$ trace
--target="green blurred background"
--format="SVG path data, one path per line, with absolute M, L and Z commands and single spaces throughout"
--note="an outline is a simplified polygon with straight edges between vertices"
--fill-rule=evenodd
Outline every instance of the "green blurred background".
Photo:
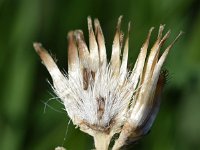
M 130 62 L 134 62 L 137 55 L 150 27 L 155 25 L 154 38 L 150 41 L 154 41 L 160 24 L 166 24 L 166 29 L 172 29 L 172 34 L 167 44 L 169 44 L 182 29 L 185 33 L 177 43 L 170 53 L 164 68 L 169 69 L 169 75 L 168 82 L 163 93 L 161 109 L 155 122 L 150 134 L 145 137 L 134 146 L 134 149 L 143 150 L 195 150 L 200 149 L 200 0 L 142 0 L 138 1 L 132 0 L 123 1 L 117 0 L 101 0 L 103 1 L 83 0 L 0 0 L 0 108 L 0 150 L 52 150 L 57 146 L 62 145 L 69 150 L 86 150 L 94 148 L 93 141 L 91 137 L 81 132 L 70 123 L 66 113 L 62 110 L 63 106 L 55 99 L 51 100 L 52 96 L 52 90 L 46 79 L 51 80 L 50 76 L 32 47 L 32 42 L 37 41 L 42 42 L 44 46 L 56 56 L 59 66 L 66 69 L 67 63 L 67 42 L 66 35 L 69 30 L 82 29 L 87 35 L 87 16 L 98 17 L 101 23 L 109 53 L 111 48 L 117 19 L 120 14 L 124 15 L 122 29 L 126 31 L 128 20 L 132 21 L 132 26 L 130 38 Z

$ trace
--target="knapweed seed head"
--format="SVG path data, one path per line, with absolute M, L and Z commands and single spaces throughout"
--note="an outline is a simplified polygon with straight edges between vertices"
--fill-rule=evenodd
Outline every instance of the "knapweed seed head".
M 128 59 L 129 40 L 130 22 L 128 25 L 128 35 L 123 46 L 123 34 L 120 29 L 122 17 L 120 15 L 117 25 L 112 48 L 112 52 L 110 61 L 107 60 L 107 56 L 105 43 L 103 33 L 98 19 L 94 19 L 94 30 L 92 20 L 88 16 L 89 46 L 85 43 L 83 32 L 80 30 L 70 31 L 68 34 L 68 70 L 67 74 L 64 74 L 60 71 L 55 62 L 46 50 L 42 46 L 40 43 L 34 43 L 34 48 L 39 55 L 50 74 L 53 81 L 53 89 L 57 96 L 61 99 L 70 118 L 75 125 L 79 126 L 81 130 L 93 136 L 95 140 L 95 145 L 97 149 L 103 150 L 108 148 L 111 139 L 114 134 L 119 133 L 119 137 L 114 144 L 113 149 L 120 149 L 129 140 L 135 141 L 148 132 L 152 125 L 159 109 L 160 101 L 160 95 L 165 82 L 165 73 L 161 73 L 161 68 L 167 56 L 170 49 L 181 34 L 171 43 L 161 55 L 160 53 L 160 49 L 170 34 L 170 30 L 163 36 L 164 25 L 160 26 L 157 39 L 150 51 L 147 58 L 147 51 L 151 34 L 154 28 L 150 29 L 146 39 L 141 49 L 133 69 L 128 69 L 127 65 Z

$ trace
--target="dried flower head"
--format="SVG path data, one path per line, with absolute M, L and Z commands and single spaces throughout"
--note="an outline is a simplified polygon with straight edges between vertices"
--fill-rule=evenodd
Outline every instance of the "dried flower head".
M 38 53 L 51 76 L 53 81 L 53 89 L 62 101 L 69 116 L 74 124 L 80 127 L 81 130 L 93 136 L 95 141 L 95 149 L 104 150 L 108 149 L 110 141 L 114 134 L 119 133 L 119 137 L 115 142 L 113 149 L 114 150 L 120 149 L 129 140 L 135 141 L 148 132 L 153 123 L 159 108 L 160 102 L 160 94 L 163 88 L 165 80 L 165 73 L 161 73 L 161 68 L 167 56 L 170 49 L 181 34 L 181 32 L 173 42 L 172 42 L 160 56 L 160 49 L 170 34 L 170 30 L 163 36 L 164 25 L 160 26 L 157 39 L 150 52 L 147 58 L 147 51 L 151 34 L 154 28 L 150 28 L 147 38 L 142 47 L 133 69 L 127 69 L 130 23 L 128 25 L 128 35 L 123 46 L 123 34 L 120 29 L 122 16 L 120 16 L 118 20 L 117 26 L 112 48 L 112 53 L 110 61 L 107 60 L 106 48 L 103 33 L 98 19 L 94 19 L 94 31 L 91 18 L 88 16 L 89 44 L 89 48 L 84 40 L 83 32 L 80 30 L 70 31 L 68 34 L 68 73 L 64 74 L 59 70 L 55 62 L 46 50 L 42 46 L 40 43 L 34 43 L 34 47 L 37 53 Z M 123 47 L 123 54 L 121 59 L 122 48 Z

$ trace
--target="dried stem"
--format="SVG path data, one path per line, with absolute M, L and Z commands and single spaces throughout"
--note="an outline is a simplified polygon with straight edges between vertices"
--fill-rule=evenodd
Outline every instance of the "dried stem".
M 108 134 L 100 132 L 97 132 L 94 136 L 94 142 L 96 150 L 108 150 L 111 138 L 113 137 Z

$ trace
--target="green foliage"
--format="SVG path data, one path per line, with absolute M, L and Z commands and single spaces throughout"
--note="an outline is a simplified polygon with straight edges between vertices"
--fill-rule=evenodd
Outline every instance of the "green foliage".
M 129 20 L 132 21 L 132 26 L 130 38 L 130 63 L 135 61 L 135 59 L 150 27 L 155 26 L 157 30 L 160 24 L 166 24 L 166 29 L 172 29 L 171 41 L 182 29 L 185 33 L 172 50 L 169 56 L 165 68 L 169 69 L 169 80 L 167 84 L 163 95 L 161 109 L 150 134 L 145 137 L 135 145 L 135 149 L 141 150 L 145 149 L 152 150 L 181 150 L 200 149 L 200 116 L 200 44 L 199 40 L 200 36 L 200 5 L 199 0 L 167 0 L 163 1 L 155 0 L 151 0 L 147 1 L 143 0 L 138 1 L 132 0 L 123 1 L 117 0 L 103 1 L 81 0 L 71 0 L 67 1 L 63 0 L 0 0 L 0 97 L 1 101 L 0 106 L 0 150 L 48 150 L 53 149 L 57 146 L 63 145 L 69 150 L 81 150 L 92 149 L 94 145 L 91 137 L 81 132 L 70 123 L 66 114 L 58 99 L 47 100 L 53 97 L 49 92 L 53 93 L 45 79 L 47 78 L 51 81 L 47 71 L 42 65 L 39 58 L 32 47 L 32 42 L 37 41 L 42 42 L 45 47 L 51 50 L 52 54 L 56 54 L 60 68 L 66 68 L 67 64 L 67 48 L 66 35 L 69 30 L 78 29 L 82 29 L 87 35 L 87 16 L 98 17 L 101 23 L 103 29 L 108 50 L 111 49 L 117 19 L 119 15 L 124 14 L 123 29 L 126 29 Z

